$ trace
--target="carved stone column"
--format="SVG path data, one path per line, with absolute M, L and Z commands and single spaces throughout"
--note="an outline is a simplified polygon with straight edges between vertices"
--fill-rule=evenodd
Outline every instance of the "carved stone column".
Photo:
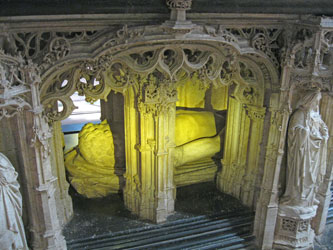
M 127 178 L 125 193 L 127 205 L 131 211 L 139 215 L 141 219 L 146 219 L 154 221 L 158 223 L 165 221 L 168 215 L 174 211 L 174 197 L 175 189 L 173 181 L 173 151 L 175 146 L 174 141 L 176 99 L 176 92 L 174 84 L 163 81 L 151 74 L 148 78 L 146 82 L 141 83 L 137 100 L 138 109 L 137 118 L 132 101 L 125 96 L 125 113 L 126 137 L 137 134 L 138 137 L 130 139 L 125 139 L 131 144 L 126 146 L 126 158 L 131 161 L 131 165 L 127 164 L 126 180 Z M 133 159 L 128 159 L 129 154 L 136 154 L 127 147 L 133 147 L 134 145 L 137 150 L 137 156 Z M 128 125 L 127 115 L 133 118 Z M 136 139 L 138 143 L 135 145 L 132 144 Z M 139 126 L 134 127 L 137 120 Z M 134 97 L 130 92 L 128 97 Z M 137 168 L 134 166 L 137 162 Z
M 138 123 L 138 111 L 136 108 L 136 98 L 134 88 L 130 87 L 124 91 L 124 114 L 125 136 L 125 146 L 126 168 L 126 175 L 125 173 L 126 184 L 124 190 L 124 198 L 125 206 L 133 213 L 139 215 L 141 199 L 141 185 L 139 167 L 140 169 L 139 158 L 139 154 L 136 149 L 136 144 L 137 146 L 139 138 Z
M 328 128 L 329 134 L 330 134 L 328 142 L 327 161 L 326 174 L 323 181 L 320 186 L 316 197 L 320 202 L 318 206 L 317 213 L 316 217 L 312 221 L 312 226 L 315 231 L 316 235 L 321 235 L 324 231 L 326 223 L 327 215 L 330 204 L 332 194 L 331 193 L 330 188 L 333 178 L 333 121 L 332 117 L 333 99 L 330 95 L 323 95 L 321 102 L 321 109 L 320 107 L 321 115 L 323 120 L 326 124 Z
M 243 177 L 245 173 L 247 157 L 248 143 L 247 143 L 249 136 L 250 120 L 245 111 L 243 107 L 243 103 L 234 97 L 230 97 L 229 102 L 227 122 L 224 154 L 222 162 L 223 166 L 222 171 L 218 174 L 217 181 L 217 186 L 219 190 L 225 193 L 230 194 L 239 199 L 243 182 Z
M 50 139 L 52 135 L 51 131 L 45 119 L 42 114 L 43 109 L 40 104 L 38 88 L 38 82 L 32 82 L 31 89 L 32 111 L 26 111 L 22 116 L 18 117 L 18 135 L 25 173 L 25 180 L 29 193 L 29 206 L 30 230 L 32 234 L 32 246 L 34 250 L 51 249 L 66 249 L 66 243 L 61 233 L 61 229 L 57 212 L 56 196 L 55 195 L 57 178 L 53 176 L 51 167 L 50 146 Z
M 279 105 L 280 100 L 285 100 L 287 92 L 280 98 L 279 93 L 272 93 L 270 100 L 269 115 L 270 119 L 269 123 L 270 123 L 266 147 L 265 166 L 263 180 L 259 199 L 257 205 L 254 229 L 254 233 L 257 241 L 257 246 L 261 249 L 272 249 L 273 247 L 274 234 L 278 209 L 278 187 L 281 164 L 285 143 L 285 135 L 286 133 L 289 115 L 289 111 L 282 106 Z
M 72 200 L 68 192 L 69 184 L 66 179 L 66 175 L 64 163 L 64 154 L 63 150 L 64 144 L 64 140 L 62 131 L 61 126 L 61 122 L 57 121 L 58 122 L 54 122 L 52 128 L 53 130 L 51 142 L 52 150 L 51 149 L 52 155 L 51 154 L 52 170 L 53 170 L 52 174 L 58 178 L 56 187 L 57 203 L 57 209 L 60 225 L 63 226 L 72 218 L 73 214 L 73 209 Z
M 66 244 L 64 238 L 61 233 L 57 211 L 57 206 L 55 192 L 55 184 L 57 180 L 52 174 L 50 154 L 50 139 L 52 135 L 51 131 L 43 113 L 43 108 L 40 101 L 39 85 L 41 81 L 36 66 L 30 62 L 26 63 L 22 58 L 9 56 L 0 51 L 0 85 L 3 90 L 0 96 L 0 118 L 16 116 L 18 122 L 12 124 L 16 126 L 16 133 L 15 135 L 18 146 L 18 154 L 21 176 L 21 182 L 23 191 L 29 197 L 25 197 L 28 212 L 29 228 L 31 235 L 30 245 L 34 250 L 55 249 L 61 250 L 66 249 Z
M 257 176 L 260 146 L 262 135 L 263 120 L 265 116 L 265 108 L 243 103 L 235 98 L 230 96 L 229 103 L 225 147 L 223 159 L 223 169 L 218 175 L 217 182 L 217 186 L 221 191 L 232 195 L 242 200 L 241 201 L 246 205 L 250 207 L 254 206 L 256 176 Z
M 241 199 L 242 203 L 252 208 L 256 203 L 255 201 L 257 197 L 257 188 L 255 185 L 258 172 L 259 153 L 261 144 L 264 118 L 265 118 L 266 109 L 262 107 L 253 106 L 249 105 L 245 105 L 246 114 L 251 119 L 250 123 L 247 156 L 247 162 L 241 195 Z

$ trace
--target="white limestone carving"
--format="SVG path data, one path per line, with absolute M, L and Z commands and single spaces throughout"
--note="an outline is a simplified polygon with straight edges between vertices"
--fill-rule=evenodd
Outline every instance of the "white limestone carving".
M 321 98 L 321 94 L 318 92 L 308 92 L 298 104 L 299 108 L 292 116 L 289 124 L 288 139 L 288 158 L 287 181 L 286 191 L 282 199 L 282 204 L 292 206 L 306 207 L 310 207 L 317 204 L 318 202 L 315 198 L 316 190 L 319 184 L 322 180 L 326 170 L 326 157 L 327 149 L 326 145 L 328 137 L 328 131 L 327 127 L 320 117 L 319 110 L 319 102 Z
M 26 241 L 24 228 L 22 220 L 22 197 L 19 190 L 20 185 L 17 180 L 17 174 L 13 166 L 7 157 L 0 152 L 0 219 L 0 250 L 7 250 L 28 249 Z
M 293 249 L 297 248 L 302 249 L 308 249 L 313 247 L 314 231 L 311 227 L 311 221 L 316 215 L 317 209 L 319 202 L 316 198 L 318 188 L 326 173 L 327 144 L 328 136 L 328 128 L 321 118 L 319 111 L 319 102 L 321 98 L 321 93 L 316 91 L 308 91 L 298 103 L 296 112 L 291 117 L 288 130 L 287 177 L 286 189 L 279 207 L 277 225 L 277 231 L 275 241 L 275 246 L 279 248 Z

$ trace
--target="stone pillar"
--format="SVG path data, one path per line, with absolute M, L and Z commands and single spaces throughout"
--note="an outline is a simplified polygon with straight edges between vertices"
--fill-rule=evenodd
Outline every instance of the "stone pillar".
M 273 249 L 274 234 L 278 210 L 278 187 L 281 163 L 284 151 L 285 142 L 285 138 L 289 116 L 289 110 L 282 105 L 280 106 L 280 100 L 284 100 L 281 103 L 285 102 L 288 92 L 281 96 L 277 93 L 273 93 L 270 98 L 270 104 L 268 118 L 270 117 L 269 124 L 268 139 L 266 144 L 265 163 L 264 175 L 259 198 L 257 204 L 254 229 L 254 234 L 256 237 L 256 243 L 259 249 L 266 249 L 268 250 Z
M 249 207 L 254 207 L 256 203 L 257 195 L 256 179 L 258 174 L 259 155 L 262 138 L 264 117 L 265 118 L 266 109 L 262 107 L 253 106 L 249 105 L 245 105 L 246 114 L 250 119 L 249 137 L 248 141 L 247 160 L 245 175 L 243 179 L 243 183 L 241 195 L 241 199 L 242 203 Z
M 0 84 L 2 91 L 0 97 L 1 105 L 0 112 L 2 115 L 0 119 L 7 117 L 16 117 L 9 122 L 13 128 L 15 140 L 16 156 L 18 160 L 21 187 L 23 192 L 27 214 L 30 233 L 29 242 L 30 247 L 35 250 L 53 249 L 66 250 L 66 243 L 62 235 L 57 212 L 57 205 L 55 193 L 56 188 L 55 184 L 57 180 L 52 173 L 50 154 L 50 139 L 52 136 L 49 126 L 43 114 L 43 108 L 40 101 L 39 85 L 41 81 L 38 72 L 37 66 L 30 61 L 26 62 L 20 57 L 14 57 L 7 55 L 0 51 Z
M 48 124 L 42 113 L 43 109 L 40 103 L 40 98 L 38 89 L 39 85 L 39 81 L 38 76 L 35 80 L 32 76 L 34 71 L 29 66 L 25 67 L 25 72 L 30 83 L 31 92 L 29 98 L 31 101 L 31 110 L 26 111 L 22 114 L 17 116 L 17 140 L 19 144 L 21 162 L 24 175 L 24 187 L 27 191 L 28 195 L 27 199 L 29 222 L 29 229 L 32 235 L 31 246 L 34 250 L 42 250 L 47 249 L 62 250 L 66 249 L 66 243 L 62 235 L 57 210 L 56 194 L 55 196 L 57 178 L 53 176 L 52 172 L 50 152 L 51 151 L 50 142 L 52 134 Z
M 222 161 L 223 166 L 222 171 L 218 173 L 217 182 L 217 188 L 221 191 L 225 193 L 230 194 L 239 199 L 240 199 L 241 189 L 243 182 L 243 177 L 245 173 L 247 157 L 248 143 L 250 124 L 250 120 L 246 113 L 242 103 L 234 97 L 230 97 L 229 102 L 226 131 L 226 135 L 224 149 L 224 153 Z
M 112 90 L 108 96 L 107 101 L 101 100 L 101 120 L 107 119 L 112 133 L 115 150 L 115 172 L 120 179 L 120 183 L 122 189 L 124 184 L 123 175 L 125 172 L 125 138 L 124 133 L 125 129 L 124 120 L 124 96 L 120 93 L 116 93 Z
M 326 174 L 323 181 L 320 186 L 316 197 L 320 202 L 318 206 L 317 213 L 316 217 L 312 221 L 312 226 L 315 231 L 316 235 L 321 235 L 324 231 L 326 223 L 327 215 L 332 195 L 330 189 L 333 178 L 333 121 L 332 117 L 333 97 L 327 95 L 323 95 L 321 102 L 321 108 L 320 106 L 321 115 L 323 120 L 326 124 L 328 128 L 329 134 L 327 157 L 327 161 Z
M 176 94 L 173 84 L 163 83 L 157 85 L 158 78 L 151 78 L 143 88 L 143 99 L 138 103 L 140 114 L 140 143 L 137 148 L 139 152 L 141 161 L 140 163 L 141 183 L 141 194 L 140 217 L 154 221 L 158 223 L 165 221 L 168 215 L 174 211 L 174 197 L 175 189 L 173 181 L 173 153 L 175 145 L 174 141 L 175 136 Z M 155 96 L 151 96 L 156 90 L 158 94 Z
M 51 163 L 49 153 L 49 140 L 51 136 L 47 123 L 41 118 L 41 114 L 36 110 L 34 114 L 30 112 L 26 112 L 22 115 L 18 116 L 18 132 L 17 136 L 20 143 L 20 150 L 24 172 L 24 183 L 29 195 L 28 200 L 29 229 L 32 235 L 32 240 L 31 245 L 34 250 L 51 249 L 66 249 L 66 244 L 64 238 L 61 234 L 61 229 L 57 212 L 56 193 L 55 195 L 57 178 L 52 175 Z
M 126 146 L 126 162 L 127 166 L 126 175 L 125 201 L 126 205 L 133 213 L 138 214 L 140 218 L 150 220 L 158 223 L 165 221 L 168 215 L 174 211 L 174 200 L 175 188 L 173 180 L 173 153 L 175 145 L 174 141 L 176 102 L 176 91 L 173 83 L 160 82 L 159 79 L 151 74 L 147 79 L 140 84 L 140 88 L 136 96 L 132 88 L 127 89 L 125 95 L 125 124 Z M 132 151 L 135 147 L 136 151 Z
M 141 200 L 141 188 L 140 171 L 139 154 L 136 148 L 139 142 L 139 130 L 138 124 L 139 120 L 138 115 L 138 111 L 136 108 L 136 98 L 134 90 L 131 86 L 124 91 L 124 114 L 125 136 L 125 145 L 126 167 L 126 172 L 125 176 L 126 184 L 124 190 L 124 198 L 125 206 L 133 213 L 139 215 Z
M 57 121 L 58 122 L 54 122 L 52 127 L 53 131 L 51 142 L 52 150 L 51 149 L 52 174 L 57 177 L 56 193 L 57 209 L 60 225 L 63 226 L 72 218 L 73 214 L 73 207 L 72 200 L 68 192 L 69 184 L 66 179 L 66 175 L 64 163 L 64 154 L 63 150 L 64 144 L 64 140 L 62 131 L 61 126 L 61 122 Z
M 243 103 L 235 98 L 230 96 L 229 101 L 226 136 L 224 154 L 222 162 L 223 166 L 222 171 L 218 174 L 217 183 L 218 189 L 235 197 L 240 199 L 244 204 L 250 207 L 254 207 L 255 195 L 255 185 L 258 168 L 260 146 L 262 135 L 263 120 L 265 116 L 265 108 Z

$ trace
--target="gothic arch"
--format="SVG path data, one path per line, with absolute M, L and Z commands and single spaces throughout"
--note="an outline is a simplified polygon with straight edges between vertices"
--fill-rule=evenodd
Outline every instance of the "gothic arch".
M 222 162 L 225 166 L 223 172 L 219 173 L 218 182 L 219 189 L 240 199 L 246 205 L 254 207 L 258 194 L 253 190 L 260 188 L 255 186 L 255 181 L 258 170 L 258 161 L 263 122 L 265 115 L 264 101 L 278 87 L 278 73 L 274 60 L 261 51 L 253 48 L 237 38 L 230 32 L 220 27 L 195 26 L 183 34 L 175 34 L 162 25 L 130 28 L 126 27 L 113 33 L 105 32 L 79 49 L 72 48 L 76 53 L 70 51 L 70 42 L 58 37 L 53 39 L 62 46 L 62 53 L 51 51 L 43 58 L 50 58 L 49 64 L 44 65 L 40 93 L 44 111 L 50 122 L 57 122 L 69 116 L 74 107 L 70 97 L 76 90 L 88 100 L 106 99 L 111 90 L 123 93 L 125 100 L 125 139 L 127 170 L 126 176 L 125 203 L 130 210 L 144 218 L 162 222 L 169 213 L 173 211 L 175 190 L 173 182 L 173 161 L 175 109 L 177 83 L 181 78 L 190 77 L 195 71 L 206 85 L 227 86 L 235 85 L 233 93 L 234 98 L 229 100 L 229 113 L 226 140 L 226 147 L 232 149 L 236 146 L 237 150 L 225 154 Z M 167 126 L 159 134 L 159 138 L 143 129 L 146 125 L 158 130 L 160 126 Z M 153 152 L 167 152 L 164 161 L 154 156 Z M 142 195 L 151 188 L 159 190 L 159 199 L 154 193 Z M 236 164 L 235 159 L 243 154 L 249 159 Z M 158 179 L 156 186 L 151 187 L 148 180 L 154 176 Z M 244 175 L 237 181 L 232 174 L 240 170 Z M 166 169 L 163 173 L 153 173 L 156 165 Z M 62 112 L 57 112 L 57 101 L 63 102 Z M 239 183 L 238 191 L 231 187 L 233 182 Z M 235 133 L 243 136 L 243 138 L 233 139 Z M 232 116 L 233 112 L 240 114 L 236 120 Z M 146 164 L 146 172 L 140 168 Z M 158 199 L 165 200 L 164 206 Z M 100 84 L 94 85 L 94 78 Z M 232 128 L 238 125 L 238 132 Z M 163 138 L 169 138 L 167 143 Z M 146 204 L 153 203 L 147 208 Z M 246 144 L 245 150 L 241 146 Z M 136 124 L 133 129 L 133 120 Z M 244 187 L 241 183 L 246 183 Z
M 272 62 L 260 52 L 256 51 L 249 47 L 240 49 L 235 37 L 232 44 L 218 39 L 207 41 L 207 36 L 202 41 L 197 38 L 190 41 L 186 38 L 175 41 L 174 39 L 152 40 L 148 35 L 143 42 L 130 44 L 128 40 L 123 44 L 108 48 L 98 54 L 99 47 L 93 44 L 87 47 L 98 47 L 97 51 L 93 51 L 90 56 L 74 55 L 67 59 L 56 61 L 54 65 L 45 71 L 42 75 L 43 83 L 41 87 L 41 95 L 42 101 L 45 106 L 58 98 L 62 101 L 65 107 L 62 113 L 51 119 L 56 120 L 62 119 L 71 113 L 73 106 L 68 98 L 76 89 L 82 94 L 86 95 L 87 99 L 105 99 L 111 90 L 122 92 L 127 86 L 131 80 L 126 76 L 120 81 L 128 81 L 122 85 L 113 78 L 106 80 L 108 74 L 120 67 L 124 67 L 122 71 L 131 71 L 132 76 L 137 73 L 142 77 L 158 69 L 172 82 L 179 80 L 177 74 L 182 70 L 188 75 L 198 70 L 207 84 L 211 83 L 215 85 L 229 85 L 233 82 L 249 85 L 258 85 L 257 90 L 261 92 L 260 98 L 264 97 L 262 90 L 268 88 L 272 91 L 278 84 L 278 73 Z M 100 80 L 100 85 L 94 86 L 88 82 L 84 84 L 78 80 L 83 77 L 89 77 L 88 81 L 94 78 Z M 252 79 L 248 76 L 244 76 L 246 70 L 252 74 Z M 62 86 L 66 79 L 67 84 Z M 172 55 L 167 55 L 169 51 Z M 257 79 L 253 78 L 258 75 Z

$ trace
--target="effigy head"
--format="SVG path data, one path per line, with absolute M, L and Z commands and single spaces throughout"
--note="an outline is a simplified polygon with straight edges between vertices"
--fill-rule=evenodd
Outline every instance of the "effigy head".
M 9 183 L 15 182 L 17 178 L 17 174 L 15 170 L 15 169 L 9 160 L 4 154 L 0 153 L 0 176 L 1 180 L 6 182 Z
M 321 98 L 321 94 L 320 90 L 310 90 L 312 91 L 307 91 L 304 95 L 299 101 L 297 105 L 297 109 L 298 108 L 302 107 L 308 110 L 318 110 L 319 105 Z

